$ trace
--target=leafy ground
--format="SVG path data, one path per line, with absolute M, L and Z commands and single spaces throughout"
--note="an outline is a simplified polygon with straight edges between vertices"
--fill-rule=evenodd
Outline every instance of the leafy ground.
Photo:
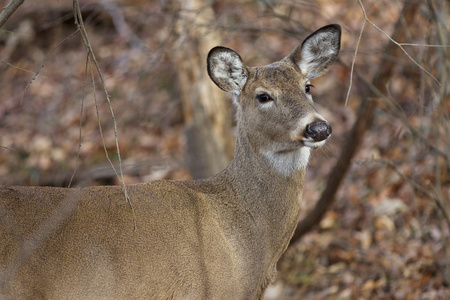
M 450 299 L 449 224 L 443 212 L 450 213 L 449 139 L 448 48 L 404 46 L 412 57 L 441 81 L 441 86 L 405 56 L 390 58 L 396 69 L 384 92 L 396 106 L 397 110 L 387 105 L 386 99 L 369 98 L 379 102 L 373 125 L 367 133 L 332 207 L 318 228 L 289 249 L 279 264 L 279 276 L 266 295 L 266 299 Z M 53 0 L 45 6 L 38 2 L 26 2 L 0 31 L 0 184 L 67 185 L 76 168 L 73 185 L 114 184 L 117 180 L 106 158 L 97 120 L 97 106 L 106 147 L 113 164 L 117 166 L 114 128 L 109 108 L 97 78 L 95 91 L 91 84 L 89 71 L 85 85 L 86 53 L 79 34 L 69 37 L 75 31 L 71 3 Z M 107 9 L 106 1 L 82 1 L 88 33 L 110 94 L 117 125 L 117 132 L 126 182 L 131 183 L 157 179 L 186 179 L 190 177 L 184 163 L 184 129 L 175 68 L 170 50 L 180 45 L 180 37 L 173 34 L 171 27 L 178 14 L 171 9 L 170 2 L 127 0 Z M 314 81 L 318 111 L 333 125 L 333 138 L 323 149 L 315 151 L 310 165 L 304 197 L 304 216 L 311 209 L 325 187 L 324 183 L 339 154 L 347 132 L 354 122 L 360 98 L 369 89 L 355 76 L 347 107 L 345 103 L 350 75 L 349 70 L 364 17 L 357 1 L 281 1 L 277 6 L 269 1 L 231 1 L 213 1 L 218 23 L 209 26 L 220 28 L 224 45 L 230 45 L 252 64 L 264 64 L 282 57 L 312 30 L 329 23 L 340 23 L 343 27 L 341 61 L 325 77 Z M 439 44 L 449 36 L 445 1 L 429 1 L 420 5 L 414 24 L 408 24 L 408 43 Z M 388 40 L 381 32 L 366 22 L 354 70 L 369 82 L 377 68 Z M 368 18 L 390 35 L 400 15 L 402 1 L 363 1 Z M 121 32 L 117 12 L 121 13 L 133 34 Z M 79 152 L 80 120 L 82 140 Z M 9 1 L 0 0 L 1 8 Z

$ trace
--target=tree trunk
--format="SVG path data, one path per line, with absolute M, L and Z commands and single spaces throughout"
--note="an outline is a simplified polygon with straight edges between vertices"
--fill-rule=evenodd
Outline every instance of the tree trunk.
M 187 164 L 193 178 L 204 178 L 217 173 L 226 167 L 231 159 L 234 149 L 234 141 L 232 131 L 232 119 L 230 107 L 231 102 L 222 91 L 215 87 L 209 78 L 206 68 L 206 58 L 210 49 L 220 44 L 219 34 L 210 28 L 215 16 L 211 5 L 208 1 L 196 0 L 175 1 L 176 10 L 180 13 L 175 29 L 179 37 L 176 47 L 174 59 L 177 67 L 187 136 Z

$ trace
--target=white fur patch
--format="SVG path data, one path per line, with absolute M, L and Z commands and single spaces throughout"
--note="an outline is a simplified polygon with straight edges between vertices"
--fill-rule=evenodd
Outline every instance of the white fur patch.
M 220 52 L 215 58 L 215 63 L 213 71 L 216 79 L 220 82 L 227 82 L 230 88 L 232 89 L 228 91 L 234 94 L 239 95 L 241 91 L 247 80 L 247 76 L 243 62 L 239 58 L 239 57 L 229 52 Z
M 280 152 L 269 152 L 264 153 L 265 156 L 274 168 L 280 173 L 286 176 L 290 175 L 294 172 L 306 168 L 308 164 L 310 155 L 311 148 L 307 147 L 301 147 L 292 151 Z
M 305 138 L 302 134 L 305 130 L 307 125 L 312 123 L 315 120 L 320 119 L 324 120 L 322 116 L 317 113 L 312 113 L 300 120 L 295 128 L 290 132 L 290 139 L 293 141 L 297 141 L 303 144 L 303 146 L 298 148 L 286 149 L 286 146 L 278 145 L 279 146 L 273 145 L 270 149 L 266 149 L 263 154 L 277 171 L 286 176 L 288 176 L 294 172 L 307 167 L 310 155 L 312 149 L 318 148 L 324 145 L 326 141 L 315 142 L 314 140 Z
M 236 107 L 240 107 L 239 99 L 239 95 L 237 94 L 231 94 L 233 103 Z
M 334 35 L 328 32 L 322 32 L 313 36 L 304 43 L 302 50 L 302 55 L 300 63 L 299 61 L 299 66 L 303 74 L 309 79 L 315 78 L 319 76 L 327 69 L 329 65 L 329 61 L 335 57 L 339 49 L 335 47 L 333 43 L 333 39 Z
M 324 120 L 324 118 L 319 114 L 315 112 L 316 113 L 310 113 L 305 117 L 301 118 L 294 130 L 291 131 L 290 136 L 291 140 L 299 140 L 303 138 L 303 137 L 298 134 L 302 135 L 306 128 L 308 124 L 311 124 L 315 120 L 319 119 Z
M 269 110 L 269 109 L 275 105 L 275 102 L 273 101 L 269 101 L 265 103 L 259 103 L 259 106 L 260 110 L 265 111 Z

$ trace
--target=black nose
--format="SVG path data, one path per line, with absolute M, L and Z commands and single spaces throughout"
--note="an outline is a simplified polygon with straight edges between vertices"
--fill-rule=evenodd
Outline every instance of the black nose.
M 322 141 L 329 137 L 331 135 L 332 131 L 331 127 L 327 122 L 320 120 L 322 121 L 316 121 L 306 126 L 305 134 L 304 134 L 306 138 L 311 138 L 316 142 Z

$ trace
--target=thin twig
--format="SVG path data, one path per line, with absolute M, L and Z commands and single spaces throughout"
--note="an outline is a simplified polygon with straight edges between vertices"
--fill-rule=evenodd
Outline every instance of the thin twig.
M 450 169 L 450 158 L 449 153 L 443 150 L 438 147 L 425 137 L 421 131 L 417 129 L 409 122 L 407 117 L 401 108 L 393 101 L 393 97 L 385 94 L 377 87 L 358 72 L 354 70 L 354 73 L 359 80 L 377 97 L 383 100 L 387 104 L 388 108 L 396 114 L 396 115 L 410 131 L 412 135 L 416 137 L 431 150 L 440 156 L 445 159 Z M 350 69 L 350 66 L 341 60 L 338 62 L 343 65 L 345 68 Z M 385 88 L 389 91 L 388 87 Z
M 34 75 L 35 73 L 35 72 L 25 69 L 21 68 L 10 63 L 6 61 L 2 60 L 0 60 L 0 62 L 5 64 L 15 69 L 29 73 Z
M 78 146 L 76 159 L 75 162 L 75 167 L 70 179 L 68 186 L 69 187 L 70 187 L 73 179 L 78 169 L 78 166 L 81 149 L 82 131 L 82 121 L 84 108 L 84 104 L 86 93 L 85 89 L 87 84 L 87 77 L 89 61 L 88 57 L 86 58 L 85 73 L 85 79 L 84 77 L 82 96 L 80 112 L 79 136 Z
M 402 46 L 402 45 L 390 36 L 380 28 L 368 18 L 363 3 L 362 5 L 362 0 L 358 0 L 359 3 L 361 7 L 364 17 L 364 19 L 368 22 L 375 28 L 384 35 L 393 43 L 399 47 L 412 62 L 428 75 L 432 78 L 440 85 L 441 85 L 440 81 L 435 77 L 427 70 L 415 60 L 411 57 L 411 56 Z
M 11 0 L 9 4 L 5 6 L 1 13 L 0 14 L 0 29 L 12 15 L 19 7 L 19 6 L 23 4 L 24 0 Z
M 439 45 L 423 44 L 406 43 L 397 43 L 398 45 L 403 46 L 410 46 L 421 47 L 425 47 L 442 48 L 446 48 L 450 47 L 450 45 Z
M 30 80 L 27 84 L 24 89 L 20 103 L 20 105 L 22 105 L 26 92 L 28 88 L 31 84 L 39 75 L 42 69 L 45 65 L 45 64 L 54 51 L 58 48 L 65 42 L 71 38 L 78 33 L 78 30 L 77 30 L 71 34 L 58 43 L 46 56 L 42 61 L 38 68 L 36 72 L 32 73 L 34 74 Z
M 107 91 L 105 81 L 99 65 L 92 48 L 84 25 L 82 16 L 81 11 L 78 0 L 73 0 L 74 11 L 74 15 L 75 23 L 77 27 L 80 32 L 87 51 L 89 68 L 92 76 L 92 82 L 94 90 L 93 93 L 97 111 L 97 116 L 99 127 L 101 137 L 106 156 L 117 176 L 121 182 L 124 191 L 125 201 L 129 204 L 133 214 L 134 227 L 136 231 L 136 220 L 133 206 L 127 192 L 123 174 L 122 162 L 121 158 L 119 145 L 118 140 L 117 125 L 110 99 L 110 96 Z M 99 75 L 104 94 L 108 103 L 113 123 L 115 137 L 116 149 L 118 158 L 119 166 L 119 172 L 118 174 L 113 164 L 109 157 L 105 142 L 103 136 L 98 108 L 96 98 L 95 85 L 95 81 L 91 61 L 92 60 Z
M 91 75 L 91 81 L 93 92 L 94 101 L 96 110 L 96 113 L 99 131 L 105 155 L 108 161 L 112 167 L 114 171 L 116 176 L 120 178 L 120 176 L 113 164 L 109 155 L 103 133 L 102 125 L 101 124 L 101 120 L 96 93 L 96 86 L 95 82 L 94 71 L 92 66 L 91 57 L 89 53 L 88 52 L 87 59 L 87 63 L 89 67 L 89 71 Z M 87 75 L 86 73 L 85 76 Z
M 6 146 L 1 146 L 0 144 L 0 148 L 1 148 L 11 151 L 18 151 L 16 150 Z
M 350 80 L 346 98 L 345 103 L 345 105 L 346 107 L 350 96 L 351 88 L 352 90 L 353 77 L 354 67 L 359 47 L 363 32 L 365 27 L 366 20 L 365 18 L 362 24 L 359 37 L 356 45 L 354 54 L 351 66 L 350 75 Z
M 409 122 L 407 117 L 401 109 L 394 102 L 392 97 L 386 95 L 378 88 L 372 83 L 367 80 L 357 72 L 355 72 L 359 80 L 361 80 L 368 89 L 376 96 L 385 101 L 390 110 L 394 112 L 397 116 L 410 131 L 417 138 L 428 147 L 437 154 L 443 157 L 446 161 L 448 166 L 450 167 L 450 161 L 449 154 L 439 148 L 425 137 L 422 133 L 418 130 Z

